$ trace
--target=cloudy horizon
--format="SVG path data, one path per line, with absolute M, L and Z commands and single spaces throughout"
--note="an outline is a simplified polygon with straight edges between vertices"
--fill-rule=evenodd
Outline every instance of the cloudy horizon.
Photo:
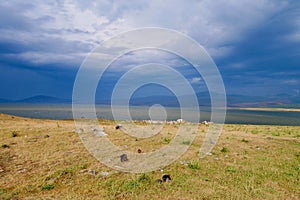
M 258 96 L 275 95 L 283 93 L 291 95 L 299 95 L 300 85 L 300 1 L 263 1 L 259 0 L 249 1 L 205 1 L 134 1 L 129 4 L 123 1 L 107 1 L 101 0 L 96 2 L 74 1 L 33 1 L 29 2 L 15 1 L 3 1 L 0 6 L 0 73 L 0 98 L 9 99 L 19 99 L 37 95 L 45 95 L 63 98 L 71 98 L 73 85 L 78 70 L 85 57 L 96 47 L 104 41 L 123 32 L 143 27 L 158 27 L 176 30 L 192 38 L 204 47 L 216 63 L 224 81 L 225 89 L 228 94 L 242 94 L 252 96 Z M 124 68 L 131 65 L 152 60 L 154 55 L 157 61 L 161 60 L 171 65 L 180 67 L 185 65 L 184 60 L 175 58 L 171 55 L 164 53 L 152 51 L 128 54 L 121 63 Z M 197 86 L 203 81 L 200 77 L 194 76 L 185 71 L 191 83 Z M 109 78 L 103 82 L 112 87 Z

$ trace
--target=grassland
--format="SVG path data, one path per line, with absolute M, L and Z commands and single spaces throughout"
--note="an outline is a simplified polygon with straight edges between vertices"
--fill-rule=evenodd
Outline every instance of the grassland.
M 300 127 L 284 126 L 232 125 L 225 125 L 223 133 L 211 154 L 202 159 L 197 158 L 198 150 L 201 145 L 208 127 L 204 125 L 200 125 L 196 134 L 196 138 L 186 153 L 177 161 L 161 170 L 143 174 L 133 174 L 120 172 L 109 168 L 100 163 L 86 150 L 75 130 L 73 121 L 63 120 L 58 121 L 50 120 L 28 119 L 0 114 L 0 199 L 300 199 Z M 167 125 L 160 135 L 154 138 L 138 140 L 114 129 L 114 122 L 102 120 L 100 122 L 104 127 L 110 139 L 116 144 L 121 146 L 127 145 L 129 150 L 135 151 L 138 147 L 145 151 L 149 151 L 167 144 L 172 139 L 176 125 Z M 163 174 L 170 174 L 172 182 L 158 183 L 156 180 L 161 178 Z M 100 172 L 108 172 L 107 176 Z

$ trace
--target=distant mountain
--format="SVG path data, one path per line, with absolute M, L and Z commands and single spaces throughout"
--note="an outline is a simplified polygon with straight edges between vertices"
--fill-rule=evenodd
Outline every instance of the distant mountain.
M 267 96 L 257 96 L 235 95 L 227 95 L 227 106 L 230 107 L 285 107 L 296 108 L 300 107 L 300 95 L 278 94 L 279 95 Z M 150 106 L 154 104 L 161 104 L 162 106 L 173 107 L 179 107 L 180 105 L 178 99 L 174 96 L 169 96 L 157 95 L 159 96 L 135 97 L 131 97 L 129 104 L 133 106 Z M 35 96 L 14 101 L 5 99 L 0 99 L 0 103 L 17 103 L 40 104 L 71 104 L 73 100 L 69 99 L 65 99 L 43 95 Z M 211 104 L 210 94 L 207 92 L 202 92 L 196 94 L 199 106 L 210 106 Z M 111 98 L 96 98 L 96 104 L 103 105 L 111 105 Z M 180 96 L 184 100 L 186 105 L 192 106 L 191 95 Z M 119 105 L 126 105 L 127 101 L 120 99 L 115 102 Z
M 41 104 L 67 104 L 72 102 L 72 101 L 68 99 L 64 99 L 53 97 L 41 95 L 37 95 L 39 96 L 35 96 L 14 101 L 16 103 L 24 103 Z

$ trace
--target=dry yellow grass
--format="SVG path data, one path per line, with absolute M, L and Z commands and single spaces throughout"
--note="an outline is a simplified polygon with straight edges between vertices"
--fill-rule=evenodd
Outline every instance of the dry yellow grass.
M 195 141 L 191 145 L 189 150 L 179 159 L 169 166 L 165 167 L 163 172 L 159 171 L 143 174 L 133 174 L 120 172 L 109 168 L 100 163 L 85 149 L 75 129 L 73 121 L 28 119 L 0 114 L 0 199 L 300 199 L 300 127 L 275 126 L 235 125 L 225 125 L 223 133 L 211 155 L 201 159 L 197 158 L 198 150 L 202 143 L 207 127 L 203 125 L 199 126 Z M 176 130 L 176 125 L 167 125 L 159 135 L 148 139 L 136 139 L 114 129 L 115 124 L 111 121 L 102 120 L 101 123 L 104 127 L 111 141 L 120 146 L 127 145 L 129 150 L 134 151 L 140 148 L 144 151 L 151 151 L 165 145 L 172 139 Z M 155 182 L 164 174 L 170 174 L 172 181 L 168 183 L 159 183 Z M 102 176 L 99 172 L 109 172 L 107 177 Z M 96 176 L 91 175 L 88 170 L 95 170 Z

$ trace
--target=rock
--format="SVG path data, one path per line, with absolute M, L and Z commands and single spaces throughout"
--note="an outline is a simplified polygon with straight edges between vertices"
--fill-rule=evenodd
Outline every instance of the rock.
M 123 126 L 119 124 L 117 124 L 115 128 L 117 130 L 121 128 Z
M 182 119 L 177 119 L 176 122 L 179 123 L 183 123 L 185 121 Z
M 142 150 L 140 149 L 137 150 L 138 153 L 142 153 Z
M 91 131 L 95 132 L 100 131 L 104 131 L 104 128 L 100 127 L 96 128 L 91 128 Z
M 21 173 L 23 173 L 27 171 L 26 169 L 20 169 L 16 172 Z
M 180 164 L 184 165 L 188 165 L 189 163 L 189 161 L 185 160 L 184 161 L 180 161 Z
M 109 173 L 107 172 L 102 171 L 101 173 L 100 171 L 100 175 L 104 177 L 107 177 Z
M 63 154 L 65 155 L 69 155 L 74 154 L 70 151 L 68 151 Z
M 207 121 L 203 121 L 202 124 L 207 125 L 208 125 L 208 122 Z
M 123 162 L 128 161 L 127 154 L 123 154 L 120 156 L 121 162 Z
M 83 133 L 83 129 L 77 129 L 74 131 L 78 134 L 82 134 Z
M 162 180 L 163 182 L 167 182 L 171 181 L 171 179 L 170 175 L 166 174 L 162 176 Z
M 107 136 L 107 135 L 104 131 L 100 131 L 98 132 L 94 132 L 95 137 L 96 136 L 99 136 L 104 137 L 102 136 Z
M 89 171 L 87 169 L 83 169 L 78 172 L 80 173 L 82 173 L 80 174 L 85 173 Z
M 89 170 L 88 173 L 94 176 L 96 175 L 96 171 L 94 170 Z

